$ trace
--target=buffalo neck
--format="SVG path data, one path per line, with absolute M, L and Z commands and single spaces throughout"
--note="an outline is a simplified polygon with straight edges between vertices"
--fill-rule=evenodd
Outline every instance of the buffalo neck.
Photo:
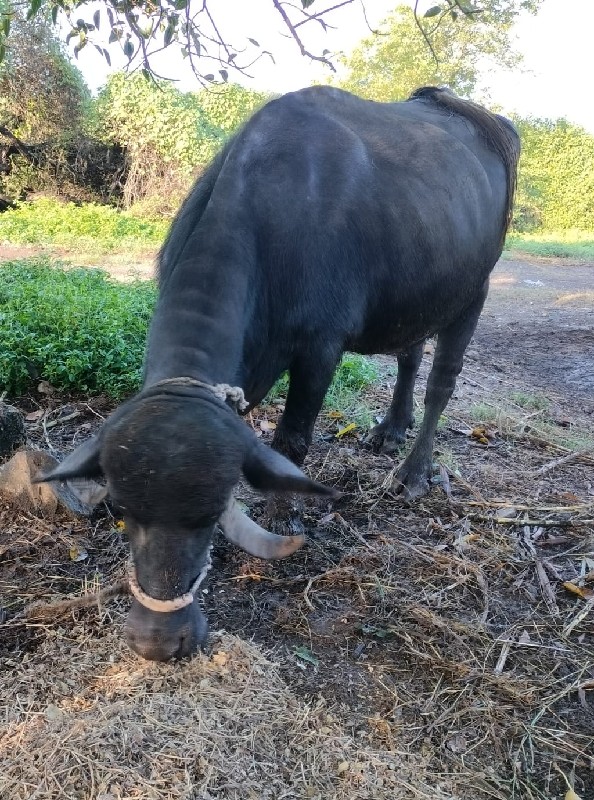
M 249 269 L 247 260 L 239 260 L 228 245 L 223 248 L 209 248 L 210 252 L 205 252 L 204 246 L 194 257 L 185 257 L 179 261 L 162 282 L 156 308 L 149 331 L 145 361 L 145 387 L 164 379 L 185 376 L 212 383 L 234 383 L 239 372 L 245 331 L 250 315 L 248 292 Z

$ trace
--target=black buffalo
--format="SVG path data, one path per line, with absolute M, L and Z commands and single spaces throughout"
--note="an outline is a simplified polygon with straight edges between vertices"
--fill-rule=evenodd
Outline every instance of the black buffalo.
M 427 386 L 423 421 L 416 442 L 397 473 L 401 487 L 414 497 L 427 489 L 436 423 L 450 397 L 487 293 L 489 274 L 500 255 L 511 213 L 520 143 L 511 123 L 442 89 L 421 88 L 405 102 L 384 104 L 366 101 L 334 88 L 315 87 L 292 93 L 267 104 L 232 138 L 194 187 L 175 220 L 159 258 L 160 295 L 149 333 L 142 391 L 112 414 L 99 434 L 70 455 L 46 480 L 105 475 L 111 499 L 125 517 L 135 568 L 132 579 L 135 595 L 126 630 L 131 647 L 146 658 L 164 660 L 189 654 L 206 640 L 207 623 L 189 591 L 208 566 L 210 546 L 217 521 L 229 538 L 256 556 L 285 557 L 303 542 L 300 537 L 279 537 L 260 528 L 234 507 L 231 495 L 242 474 L 258 491 L 331 493 L 298 470 L 310 445 L 314 423 L 342 352 L 398 354 L 398 376 L 391 407 L 369 437 L 376 448 L 391 451 L 402 442 L 412 419 L 412 392 L 425 338 L 437 333 L 436 351 Z M 291 377 L 286 407 L 271 448 L 263 446 L 235 411 L 243 390 L 251 408 L 260 402 L 285 369 Z

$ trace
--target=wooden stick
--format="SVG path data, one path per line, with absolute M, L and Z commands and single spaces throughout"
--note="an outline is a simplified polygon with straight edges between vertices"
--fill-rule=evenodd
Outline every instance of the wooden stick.
M 128 578 L 123 578 L 98 591 L 80 596 L 45 603 L 40 601 L 29 604 L 24 610 L 14 617 L 11 621 L 34 620 L 42 620 L 53 619 L 74 609 L 83 608 L 99 605 L 112 598 L 121 595 L 126 595 L 130 593 Z
M 590 447 L 575 451 L 551 461 L 541 467 L 535 471 L 534 475 L 543 475 L 559 466 L 569 463 L 576 460 L 585 455 L 588 455 L 594 452 L 594 448 Z

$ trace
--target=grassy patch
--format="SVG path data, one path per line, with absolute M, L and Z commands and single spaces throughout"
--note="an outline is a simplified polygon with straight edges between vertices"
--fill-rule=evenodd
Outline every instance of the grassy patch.
M 373 385 L 380 378 L 380 369 L 378 365 L 373 359 L 353 353 L 345 353 L 336 371 L 331 385 L 324 400 L 324 408 L 328 411 L 336 411 L 341 413 L 348 422 L 355 422 L 360 428 L 367 428 L 373 426 L 372 412 L 362 399 L 363 392 Z M 286 398 L 289 385 L 288 374 L 284 374 L 274 385 L 267 397 L 268 401 L 278 398 Z
M 0 387 L 12 394 L 23 393 L 34 381 L 44 378 L 60 390 L 88 393 L 101 392 L 118 399 L 139 387 L 147 327 L 153 309 L 156 292 L 154 285 L 147 281 L 136 284 L 116 284 L 111 282 L 102 271 L 90 269 L 64 269 L 46 259 L 40 258 L 3 263 L 0 267 L 0 322 L 3 346 L 0 350 Z
M 511 233 L 507 238 L 505 247 L 507 252 L 514 251 L 542 257 L 561 258 L 570 258 L 588 261 L 594 261 L 594 233 L 575 230 L 565 231 L 539 231 L 528 233 Z
M 0 353 L 0 389 L 13 394 L 24 393 L 35 381 L 46 379 L 58 389 L 80 393 L 105 393 L 117 400 L 139 388 L 147 328 L 154 306 L 156 291 L 154 284 L 146 281 L 124 284 L 112 282 L 101 270 L 84 268 L 63 269 L 64 264 L 44 257 L 0 263 L 0 322 L 3 332 L 3 347 Z M 360 426 L 371 425 L 371 413 L 361 400 L 361 393 L 379 378 L 379 366 L 371 359 L 353 354 L 345 354 L 326 397 L 325 407 L 342 413 Z M 286 396 L 289 377 L 283 376 L 269 394 L 269 398 Z
M 500 436 L 511 441 L 534 441 L 548 443 L 559 448 L 573 451 L 594 447 L 594 439 L 589 431 L 584 431 L 575 426 L 561 427 L 548 416 L 550 401 L 542 395 L 514 392 L 507 398 L 502 398 L 497 404 L 477 403 L 469 407 L 469 417 L 473 423 L 487 425 L 497 430 Z
M 129 213 L 123 212 L 111 207 L 92 204 L 77 206 L 72 203 L 63 203 L 50 199 L 42 198 L 32 202 L 21 204 L 17 209 L 8 211 L 0 215 L 0 242 L 16 245 L 37 245 L 62 247 L 99 255 L 116 251 L 122 251 L 129 255 L 145 253 L 160 246 L 166 234 L 169 223 L 163 220 L 142 219 Z

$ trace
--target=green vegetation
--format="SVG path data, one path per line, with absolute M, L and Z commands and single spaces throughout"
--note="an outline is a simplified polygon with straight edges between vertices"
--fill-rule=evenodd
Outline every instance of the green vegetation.
M 171 215 L 179 206 L 195 177 L 212 159 L 227 137 L 234 132 L 249 115 L 266 100 L 266 95 L 235 85 L 228 85 L 199 92 L 182 92 L 169 82 L 148 80 L 140 73 L 130 75 L 120 72 L 110 75 L 105 87 L 93 105 L 90 124 L 96 137 L 106 144 L 126 147 L 130 167 L 124 190 L 124 202 L 127 207 L 140 204 L 140 210 Z
M 359 427 L 366 428 L 371 427 L 373 423 L 371 410 L 363 401 L 361 396 L 364 391 L 374 385 L 380 377 L 381 371 L 376 361 L 371 358 L 352 353 L 345 353 L 336 371 L 331 385 L 324 400 L 324 408 L 330 412 L 339 412 L 346 423 L 355 422 Z M 289 379 L 286 372 L 275 384 L 267 396 L 268 403 L 278 399 L 285 399 L 289 388 Z
M 587 231 L 594 233 L 594 137 L 582 128 L 563 120 L 514 119 L 522 140 L 522 151 L 514 226 L 519 231 L 544 230 L 548 232 L 567 231 Z
M 520 5 L 512 1 L 499 4 L 496 10 L 483 7 L 481 15 L 465 19 L 461 25 L 456 15 L 446 14 L 432 33 L 432 22 L 423 25 L 425 33 L 430 35 L 434 56 L 416 22 L 413 10 L 408 6 L 398 6 L 382 26 L 382 36 L 372 36 L 364 40 L 343 62 L 347 74 L 337 84 L 342 88 L 369 99 L 384 101 L 404 100 L 414 89 L 424 85 L 446 85 L 458 93 L 468 97 L 477 85 L 480 69 L 484 67 L 485 59 L 498 67 L 516 67 L 520 59 L 513 49 L 510 37 L 510 30 Z
M 61 265 L 43 258 L 0 263 L 0 322 L 3 345 L 0 351 L 0 388 L 12 394 L 24 393 L 37 380 L 44 379 L 60 390 L 84 393 L 105 393 L 117 399 L 134 391 L 139 387 L 147 326 L 153 309 L 156 292 L 151 282 L 124 285 L 112 283 L 102 271 L 90 269 L 63 269 Z
M 506 249 L 508 256 L 510 251 L 515 251 L 540 257 L 563 258 L 569 258 L 588 261 L 594 261 L 594 232 L 570 230 L 566 231 L 552 231 L 536 230 L 532 232 L 520 233 L 512 232 L 506 239 Z
M 113 283 L 101 270 L 76 268 L 43 258 L 0 263 L 0 322 L 3 332 L 3 347 L 0 353 L 0 390 L 15 394 L 25 392 L 36 380 L 45 379 L 58 389 L 78 393 L 104 393 L 118 400 L 139 388 L 146 333 L 156 297 L 155 284 L 146 281 L 129 284 Z M 344 354 L 325 402 L 325 408 L 342 412 L 351 421 L 362 423 L 361 391 L 373 384 L 379 377 L 379 368 L 373 360 L 352 354 Z M 284 375 L 270 393 L 269 398 L 287 395 L 288 379 Z
M 94 204 L 86 204 L 79 206 L 50 199 L 42 198 L 32 202 L 23 203 L 16 209 L 0 214 L 0 242 L 5 241 L 14 244 L 37 245 L 50 245 L 68 248 L 75 254 L 77 250 L 99 254 L 120 250 L 131 254 L 160 246 L 166 234 L 168 223 L 163 220 L 144 220 L 130 213 L 120 211 L 111 207 Z

